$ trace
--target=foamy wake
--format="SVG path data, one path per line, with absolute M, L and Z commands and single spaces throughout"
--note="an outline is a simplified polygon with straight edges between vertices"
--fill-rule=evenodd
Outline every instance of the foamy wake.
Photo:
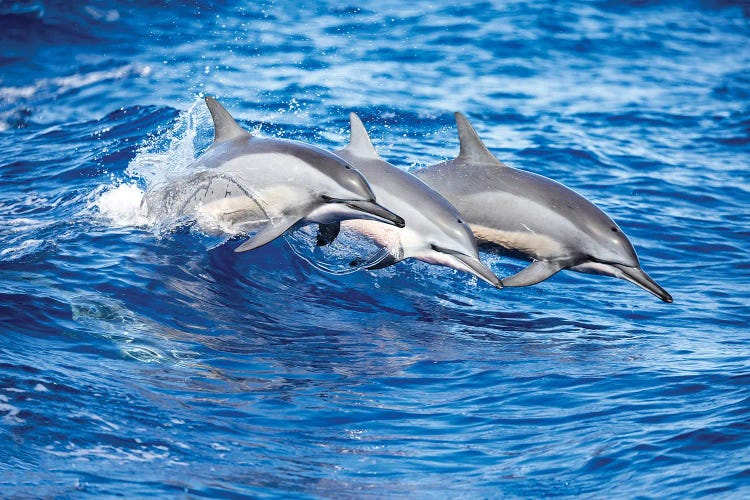
M 213 129 L 210 115 L 204 103 L 202 96 L 196 96 L 190 108 L 180 113 L 177 119 L 170 129 L 147 138 L 134 157 L 125 172 L 130 179 L 143 181 L 148 189 L 164 184 L 190 173 L 190 168 L 199 151 L 206 149 L 210 143 L 213 136 Z

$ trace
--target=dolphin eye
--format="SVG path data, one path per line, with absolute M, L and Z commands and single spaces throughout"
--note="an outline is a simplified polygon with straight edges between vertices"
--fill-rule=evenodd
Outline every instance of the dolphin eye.
M 614 233 L 618 232 L 618 231 L 617 227 L 613 227 L 615 226 L 611 227 L 612 232 L 616 232 Z
M 459 224 L 463 224 L 465 222 L 462 219 L 458 218 L 457 221 Z

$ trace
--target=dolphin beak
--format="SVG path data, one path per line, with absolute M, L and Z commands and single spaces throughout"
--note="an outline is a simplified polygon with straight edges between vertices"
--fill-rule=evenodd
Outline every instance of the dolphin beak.
M 381 219 L 385 222 L 401 228 L 405 227 L 405 223 L 404 219 L 374 201 L 356 200 L 347 200 L 343 202 L 349 207 L 355 210 L 361 211 L 375 216 Z
M 672 296 L 664 289 L 644 271 L 640 268 L 636 267 L 630 267 L 622 265 L 615 265 L 622 273 L 619 277 L 628 281 L 640 287 L 656 296 L 663 301 L 667 303 L 673 302 Z
M 503 288 L 501 280 L 484 264 L 478 259 L 460 252 L 432 245 L 432 248 L 436 251 L 450 255 L 456 258 L 465 266 L 467 271 L 493 286 L 499 289 Z

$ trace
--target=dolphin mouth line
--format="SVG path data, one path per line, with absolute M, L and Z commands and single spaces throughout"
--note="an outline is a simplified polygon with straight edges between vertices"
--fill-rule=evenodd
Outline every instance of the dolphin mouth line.
M 437 245 L 431 244 L 430 247 L 435 251 L 455 257 L 469 269 L 471 273 L 486 282 L 499 289 L 503 288 L 503 285 L 500 279 L 484 264 L 477 258 L 467 255 L 461 252 L 441 247 Z
M 618 263 L 614 261 L 609 261 L 597 258 L 589 254 L 585 254 L 586 260 L 605 265 L 610 266 L 617 267 L 618 269 L 627 268 L 635 268 L 632 266 L 628 266 L 624 264 Z

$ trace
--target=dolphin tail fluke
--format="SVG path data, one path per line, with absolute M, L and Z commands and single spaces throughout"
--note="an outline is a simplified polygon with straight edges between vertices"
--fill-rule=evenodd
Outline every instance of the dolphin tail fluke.
M 508 277 L 501 280 L 502 285 L 506 287 L 519 287 L 533 285 L 545 280 L 557 273 L 565 267 L 561 262 L 549 261 L 533 261 L 530 265 L 514 275 Z
M 211 115 L 214 125 L 214 143 L 224 142 L 242 136 L 250 136 L 249 132 L 240 127 L 234 119 L 224 107 L 214 98 L 210 96 L 206 96 L 205 101 Z
M 255 249 L 268 243 L 280 236 L 297 222 L 298 218 L 284 217 L 270 221 L 264 226 L 252 237 L 236 248 L 234 252 L 243 252 Z

